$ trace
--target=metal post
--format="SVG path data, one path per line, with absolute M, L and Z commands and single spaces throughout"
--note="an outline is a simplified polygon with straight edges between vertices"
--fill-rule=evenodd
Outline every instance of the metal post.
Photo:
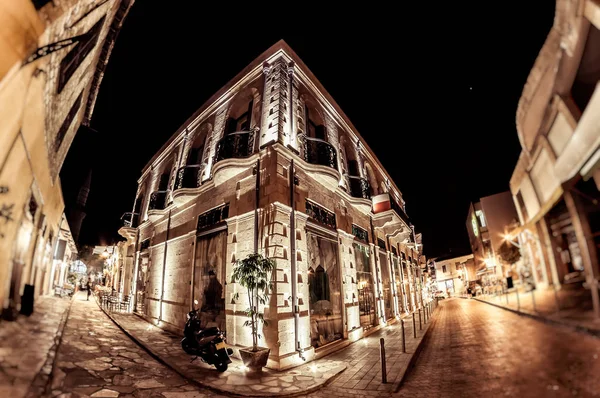
M 534 289 L 531 289 L 532 302 L 533 308 L 534 311 L 537 312 L 535 301 L 534 293 Z
M 413 327 L 413 337 L 416 338 L 416 327 L 415 314 L 413 311 L 412 315 Z
M 404 321 L 405 320 L 401 319 L 401 323 L 402 339 L 402 352 L 405 353 L 406 353 L 405 335 L 405 332 Z
M 517 303 L 517 309 L 519 312 L 520 308 L 520 301 L 519 297 L 518 288 L 515 288 Z
M 505 293 L 506 300 L 506 304 L 509 305 L 508 294 L 508 288 Z M 503 289 L 504 291 L 504 288 Z
M 380 355 L 381 359 L 382 377 L 382 382 L 383 384 L 387 383 L 386 359 L 384 342 L 384 338 L 380 338 Z
M 418 309 L 419 315 L 419 330 L 422 330 L 422 323 L 421 314 L 421 310 L 420 308 Z

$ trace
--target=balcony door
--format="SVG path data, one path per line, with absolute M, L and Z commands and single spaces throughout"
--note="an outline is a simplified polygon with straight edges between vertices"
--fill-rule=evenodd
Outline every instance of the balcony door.
M 340 269 L 338 261 L 338 242 L 313 233 L 307 233 L 308 242 L 309 270 L 308 269 L 310 321 L 311 327 L 311 343 L 313 347 L 318 348 L 335 341 L 343 338 L 342 297 L 341 293 L 342 289 L 340 275 Z

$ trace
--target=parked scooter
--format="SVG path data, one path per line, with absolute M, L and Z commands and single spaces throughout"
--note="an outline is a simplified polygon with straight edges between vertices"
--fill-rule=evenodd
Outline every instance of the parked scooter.
M 228 364 L 232 362 L 229 356 L 233 354 L 232 349 L 226 346 L 224 333 L 218 327 L 212 327 L 202 330 L 199 314 L 199 309 L 197 308 L 188 313 L 188 319 L 185 326 L 184 333 L 184 337 L 181 342 L 182 349 L 188 354 L 200 357 L 202 361 L 210 365 L 214 365 L 219 372 L 223 372 L 227 370 Z M 198 301 L 194 299 L 194 304 L 198 306 Z

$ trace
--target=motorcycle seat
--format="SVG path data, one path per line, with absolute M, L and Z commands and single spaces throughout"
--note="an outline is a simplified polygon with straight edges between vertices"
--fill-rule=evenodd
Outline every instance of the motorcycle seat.
M 198 334 L 198 338 L 201 338 L 209 336 L 217 335 L 220 331 L 218 327 L 212 327 L 201 330 Z

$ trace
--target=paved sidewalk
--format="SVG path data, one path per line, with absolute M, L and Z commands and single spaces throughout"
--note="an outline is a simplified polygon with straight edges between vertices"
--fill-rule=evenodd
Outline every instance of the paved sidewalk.
M 184 353 L 180 347 L 181 337 L 165 331 L 132 314 L 110 313 L 113 320 L 134 339 L 162 361 L 181 375 L 203 386 L 222 392 L 246 396 L 285 396 L 310 393 L 326 385 L 326 389 L 318 391 L 320 395 L 334 392 L 338 394 L 348 393 L 355 394 L 360 391 L 376 394 L 385 392 L 389 393 L 398 389 L 422 341 L 430 322 L 422 324 L 422 330 L 419 330 L 418 315 L 416 319 L 417 338 L 413 337 L 412 317 L 405 318 L 406 353 L 402 353 L 401 327 L 399 322 L 376 331 L 368 337 L 326 357 L 292 369 L 282 371 L 264 370 L 262 375 L 244 371 L 241 361 L 234 358 L 227 372 L 219 373 L 212 367 L 197 361 L 190 363 L 190 356 Z M 379 340 L 382 336 L 385 340 L 387 363 L 387 384 L 382 384 L 381 379 L 380 348 Z
M 36 299 L 35 312 L 29 317 L 20 315 L 15 322 L 4 321 L 0 322 L 0 397 L 20 398 L 26 396 L 29 390 L 31 396 L 39 396 L 37 391 L 44 388 L 48 381 L 57 345 L 71 300 L 67 298 L 62 298 L 50 296 L 44 296 Z
M 600 319 L 594 318 L 590 291 L 585 289 L 573 290 L 562 289 L 555 292 L 551 289 L 536 289 L 529 292 L 519 289 L 518 293 L 514 290 L 503 294 L 478 296 L 474 299 L 547 322 L 568 327 L 600 337 Z

